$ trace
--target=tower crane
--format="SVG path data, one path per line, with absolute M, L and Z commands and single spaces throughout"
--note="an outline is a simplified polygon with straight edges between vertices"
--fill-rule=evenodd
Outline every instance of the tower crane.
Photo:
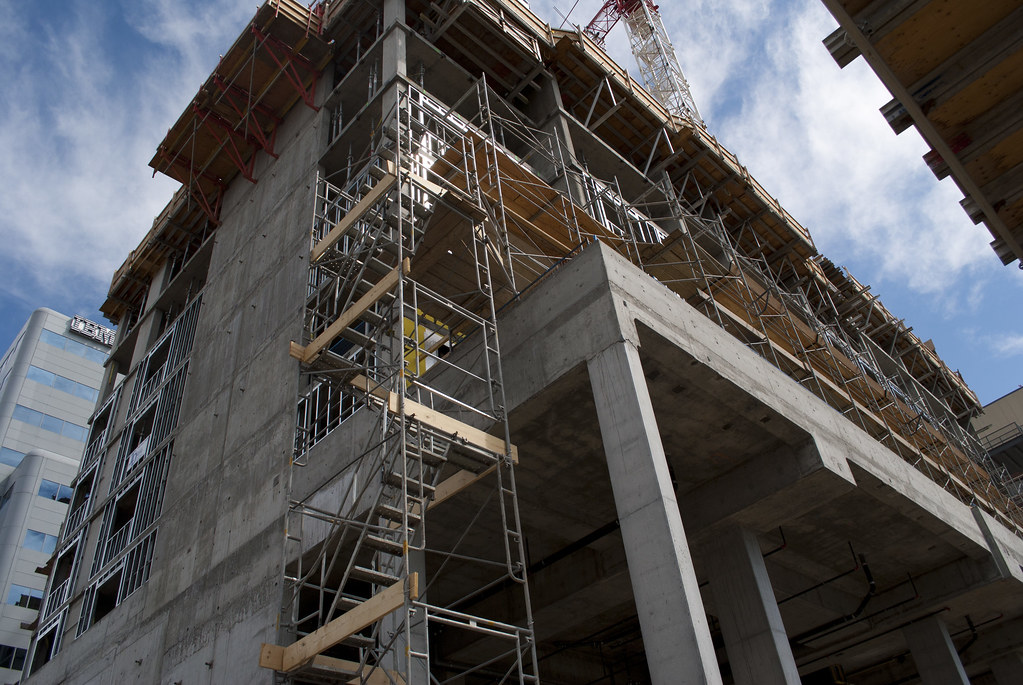
M 632 51 L 637 61 L 643 80 L 651 94 L 673 114 L 703 127 L 704 123 L 695 103 L 671 42 L 668 37 L 656 5 L 650 0 L 607 0 L 585 29 L 585 33 L 599 45 L 603 46 L 607 35 L 620 19 L 624 18 Z

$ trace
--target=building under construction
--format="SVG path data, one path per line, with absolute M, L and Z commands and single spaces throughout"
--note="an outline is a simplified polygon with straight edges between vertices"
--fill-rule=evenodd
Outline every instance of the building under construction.
M 816 252 L 811 237 L 706 130 L 690 100 L 653 95 L 603 52 L 601 28 L 553 30 L 518 0 L 335 0 L 307 8 L 292 0 L 266 1 L 159 145 L 151 165 L 183 185 L 115 275 L 103 311 L 119 328 L 29 656 L 30 683 L 632 683 L 1015 683 L 1023 666 L 1023 497 L 965 428 L 980 406 L 966 384 L 863 284 Z M 644 43 L 673 60 L 655 9 L 646 2 L 608 2 L 626 21 L 638 54 Z M 685 80 L 653 69 L 647 83 Z

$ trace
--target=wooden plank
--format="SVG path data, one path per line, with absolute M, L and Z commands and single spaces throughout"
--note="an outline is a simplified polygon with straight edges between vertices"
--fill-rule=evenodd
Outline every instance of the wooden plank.
M 397 413 L 399 408 L 396 394 L 391 392 L 362 375 L 358 375 L 351 380 L 350 384 L 355 387 L 384 401 L 387 405 L 390 412 Z
M 403 403 L 406 416 L 447 434 L 466 441 L 481 449 L 497 454 L 505 454 L 505 439 L 487 433 L 481 430 L 426 406 L 406 398 Z M 395 413 L 399 411 L 401 398 L 395 393 L 389 391 L 361 375 L 351 379 L 350 384 L 383 400 L 387 403 L 390 411 Z M 510 444 L 509 447 L 512 463 L 518 463 L 518 451 L 516 446 Z
M 322 333 L 304 348 L 291 341 L 289 347 L 289 354 L 307 364 L 316 359 L 326 346 L 388 292 L 398 284 L 402 273 L 408 274 L 410 267 L 410 259 L 404 258 L 402 266 L 396 267 L 371 288 L 367 293 L 346 310 Z
M 283 669 L 283 660 L 285 648 L 276 644 L 263 643 L 261 647 L 259 661 L 260 667 L 266 668 L 278 671 Z
M 346 676 L 355 676 L 346 682 L 350 685 L 365 683 L 369 685 L 387 685 L 390 681 L 385 671 L 380 668 L 375 668 L 361 680 L 359 676 L 361 665 L 357 662 L 329 657 L 321 655 L 314 656 L 308 665 L 313 669 L 323 672 L 329 672 L 342 678 Z M 266 643 L 261 644 L 259 664 L 261 667 L 277 671 L 284 671 L 284 657 L 287 647 Z M 391 672 L 392 677 L 397 673 Z
M 388 678 L 387 672 L 379 667 L 365 666 L 363 670 L 369 672 L 359 676 L 360 666 L 358 662 L 319 655 L 313 658 L 310 666 L 317 671 L 317 675 L 327 672 L 337 675 L 339 680 L 346 676 L 355 676 L 345 682 L 349 685 L 388 685 L 394 682 L 399 682 L 399 677 L 396 671 L 390 671 L 392 680 Z
M 318 655 L 405 605 L 405 581 L 399 581 L 355 608 L 349 611 L 289 646 L 283 648 L 279 671 L 291 672 L 310 662 Z M 410 599 L 414 600 L 418 598 L 418 574 L 410 573 L 408 580 L 408 594 Z
M 443 432 L 464 440 L 487 451 L 497 454 L 505 454 L 505 440 L 487 433 L 474 427 L 411 400 L 405 399 L 405 415 L 428 425 Z M 518 459 L 517 446 L 509 445 L 510 453 L 513 463 L 517 463 Z
M 316 244 L 311 253 L 310 262 L 315 264 L 329 248 L 333 245 L 363 216 L 380 200 L 382 196 L 393 188 L 397 181 L 397 176 L 391 173 L 387 173 L 381 179 L 363 198 L 359 200 L 345 216 L 329 231 L 327 235 Z
M 301 361 L 304 357 L 305 349 L 304 347 L 298 344 L 293 341 L 290 341 L 289 346 L 289 355 L 292 357 Z
M 498 467 L 494 465 L 477 474 L 467 470 L 462 470 L 447 478 L 436 486 L 433 499 L 429 503 L 427 507 L 428 510 L 450 498 L 489 475 Z

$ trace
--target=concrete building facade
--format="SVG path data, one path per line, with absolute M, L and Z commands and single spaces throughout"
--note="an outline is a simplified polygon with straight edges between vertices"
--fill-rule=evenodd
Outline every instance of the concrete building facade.
M 119 326 L 71 508 L 75 511 L 62 533 L 30 661 L 32 683 L 160 682 L 753 683 L 1012 683 L 1023 661 L 1023 512 L 968 427 L 980 406 L 965 382 L 852 276 L 816 253 L 811 237 L 701 125 L 673 116 L 582 32 L 551 29 L 518 0 L 331 2 L 308 8 L 287 0 L 265 2 L 163 141 L 151 165 L 184 185 L 115 275 L 103 312 Z
M 973 420 L 973 426 L 982 444 L 996 461 L 1003 464 L 1018 482 L 1023 474 L 1023 388 L 1019 388 L 984 406 L 982 413 Z
M 46 565 L 54 551 L 71 495 L 71 488 L 85 445 L 88 421 L 97 400 L 112 332 L 80 317 L 68 317 L 45 308 L 34 311 L 0 361 L 0 571 L 3 579 L 4 602 L 0 615 L 0 681 L 16 682 L 21 674 L 36 618 L 42 603 L 48 569 Z

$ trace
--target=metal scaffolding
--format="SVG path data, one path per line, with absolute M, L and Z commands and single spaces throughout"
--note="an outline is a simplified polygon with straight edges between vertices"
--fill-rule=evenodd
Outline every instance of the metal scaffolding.
M 374 682 L 427 682 L 477 672 L 525 683 L 538 679 L 514 471 L 518 450 L 510 443 L 498 338 L 498 314 L 593 240 L 608 244 L 903 459 L 969 505 L 980 506 L 1018 532 L 1023 521 L 1015 487 L 963 427 L 975 399 L 963 382 L 849 275 L 816 254 L 808 234 L 700 127 L 673 128 L 668 117 L 654 131 L 620 118 L 625 104 L 654 118 L 664 116 L 640 94 L 624 92 L 615 72 L 593 75 L 592 54 L 562 46 L 552 68 L 572 121 L 568 130 L 631 145 L 634 178 L 600 177 L 574 155 L 571 135 L 536 125 L 512 101 L 522 88 L 503 83 L 501 96 L 484 75 L 459 98 L 442 102 L 411 78 L 381 86 L 373 46 L 383 39 L 379 20 L 341 59 L 344 79 L 366 78 L 370 97 L 394 102 L 367 130 L 365 110 L 345 112 L 341 95 L 327 99 L 329 134 L 326 171 L 316 182 L 304 340 L 291 345 L 307 383 L 299 399 L 284 566 L 288 583 L 281 615 L 282 632 L 296 640 L 289 646 L 266 645 L 261 663 L 291 678 L 329 678 L 344 674 Z M 423 34 L 436 41 L 478 2 L 421 15 Z M 452 496 L 464 497 L 477 513 L 460 527 L 427 525 Z M 431 650 L 430 640 L 453 640 L 450 630 L 469 633 L 486 648 Z M 484 616 L 489 599 L 510 587 L 518 588 L 516 606 Z M 727 194 L 730 183 L 747 189 L 739 200 Z M 319 473 L 320 483 L 311 488 L 305 472 Z
M 338 459 L 343 467 L 305 497 L 291 501 L 285 546 L 286 588 L 281 622 L 299 640 L 274 657 L 279 672 L 306 677 L 344 673 L 381 682 L 419 682 L 484 669 L 500 669 L 508 680 L 523 683 L 536 681 L 536 657 L 514 471 L 518 455 L 509 438 L 496 321 L 498 295 L 505 301 L 515 292 L 500 179 L 497 138 L 507 134 L 489 113 L 485 86 L 468 92 L 483 121 L 469 122 L 414 87 L 403 87 L 363 158 L 339 184 L 318 178 L 311 245 L 305 345 L 292 344 L 292 355 L 301 361 L 309 386 L 299 400 L 292 484 L 328 452 L 320 446 L 337 427 L 352 426 L 354 450 Z M 428 511 L 471 489 L 475 515 L 460 533 L 428 534 Z M 443 639 L 485 644 L 475 662 L 431 664 L 429 641 L 441 628 Z M 517 606 L 491 617 L 473 613 L 492 592 L 506 587 L 519 588 Z M 490 543 L 467 548 L 462 541 L 481 530 Z M 312 657 L 297 649 L 318 640 Z

